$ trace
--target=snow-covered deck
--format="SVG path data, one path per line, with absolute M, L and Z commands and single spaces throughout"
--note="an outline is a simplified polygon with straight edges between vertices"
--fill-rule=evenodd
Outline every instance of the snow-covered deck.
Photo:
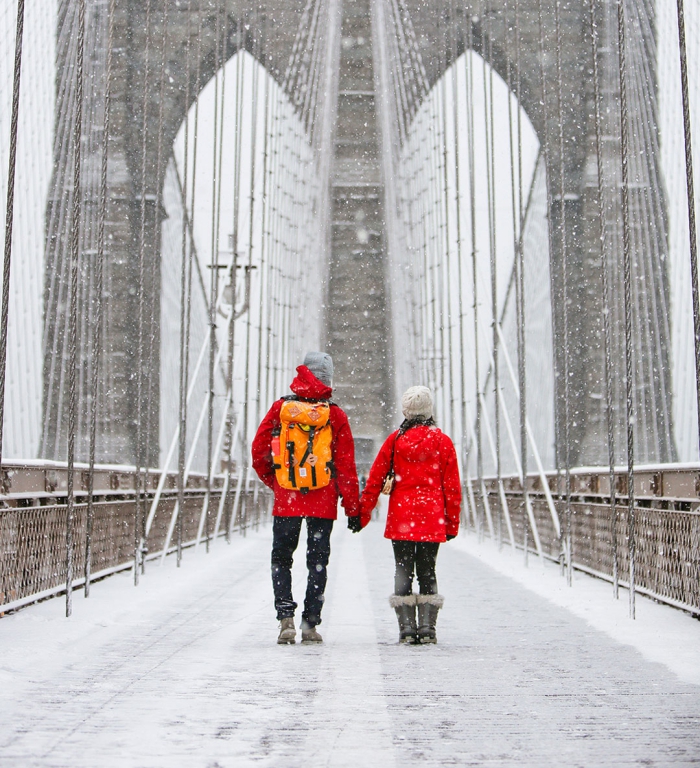
M 438 622 L 438 646 L 398 647 L 395 619 L 386 602 L 392 586 L 391 551 L 377 523 L 357 537 L 339 526 L 334 534 L 323 647 L 277 646 L 269 576 L 270 528 L 213 546 L 211 554 L 186 552 L 183 567 L 151 565 L 138 590 L 125 573 L 95 584 L 89 601 L 75 595 L 74 617 L 66 621 L 60 598 L 0 619 L 0 766 L 289 766 L 533 766 L 697 765 L 700 761 L 700 622 L 675 610 L 640 598 L 637 623 L 628 621 L 624 603 L 611 601 L 609 585 L 579 574 L 570 591 L 552 566 L 533 561 L 525 571 L 521 558 L 462 537 L 441 549 L 437 572 L 446 603 Z M 302 594 L 303 558 L 298 551 L 297 593 Z

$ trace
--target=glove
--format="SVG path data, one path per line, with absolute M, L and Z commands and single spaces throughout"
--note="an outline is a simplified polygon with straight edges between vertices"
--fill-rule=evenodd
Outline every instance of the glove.
M 447 541 L 451 541 L 452 539 L 456 538 L 456 534 L 446 534 L 446 539 Z
M 361 519 L 359 513 L 358 515 L 347 516 L 347 525 L 348 529 L 354 533 L 358 533 L 362 530 Z

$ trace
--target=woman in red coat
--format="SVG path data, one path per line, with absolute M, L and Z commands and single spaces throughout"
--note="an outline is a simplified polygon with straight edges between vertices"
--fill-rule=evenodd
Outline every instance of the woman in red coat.
M 461 500 L 461 486 L 455 449 L 451 439 L 435 426 L 431 393 L 427 387 L 418 386 L 407 389 L 402 398 L 402 409 L 405 420 L 399 429 L 388 437 L 373 464 L 361 501 L 361 524 L 367 524 L 388 476 L 394 476 L 384 537 L 391 539 L 396 563 L 395 590 L 389 601 L 397 613 L 401 643 L 436 643 L 436 616 L 443 603 L 443 597 L 438 594 L 435 566 L 440 543 L 454 538 L 458 534 Z M 419 584 L 420 594 L 412 594 L 414 571 Z

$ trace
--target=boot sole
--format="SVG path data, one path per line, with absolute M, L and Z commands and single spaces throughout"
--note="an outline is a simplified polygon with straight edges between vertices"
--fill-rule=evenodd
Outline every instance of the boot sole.
M 278 638 L 277 643 L 278 644 L 282 645 L 287 644 L 295 644 L 296 642 L 295 638 Z
M 302 639 L 301 644 L 311 645 L 315 645 L 322 644 L 323 640 Z

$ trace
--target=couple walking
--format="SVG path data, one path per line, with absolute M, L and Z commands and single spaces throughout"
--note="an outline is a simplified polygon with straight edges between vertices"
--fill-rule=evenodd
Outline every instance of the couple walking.
M 423 386 L 410 387 L 402 397 L 403 424 L 387 438 L 373 464 L 361 499 L 355 463 L 353 438 L 346 414 L 332 400 L 333 360 L 327 353 L 309 352 L 290 387 L 293 394 L 275 401 L 260 425 L 252 445 L 253 466 L 262 481 L 274 491 L 272 563 L 272 578 L 279 629 L 278 644 L 293 644 L 296 638 L 294 617 L 297 606 L 293 599 L 291 569 L 304 519 L 306 523 L 308 580 L 301 625 L 303 643 L 322 643 L 319 632 L 330 553 L 330 537 L 340 497 L 350 531 L 359 532 L 368 524 L 381 492 L 389 494 L 389 508 L 384 536 L 392 541 L 396 569 L 394 591 L 389 602 L 397 613 L 401 643 L 436 643 L 436 618 L 444 600 L 438 593 L 435 570 L 439 544 L 455 537 L 459 528 L 461 489 L 456 454 L 452 441 L 434 425 L 431 391 Z M 412 592 L 414 573 L 419 585 L 419 595 Z

